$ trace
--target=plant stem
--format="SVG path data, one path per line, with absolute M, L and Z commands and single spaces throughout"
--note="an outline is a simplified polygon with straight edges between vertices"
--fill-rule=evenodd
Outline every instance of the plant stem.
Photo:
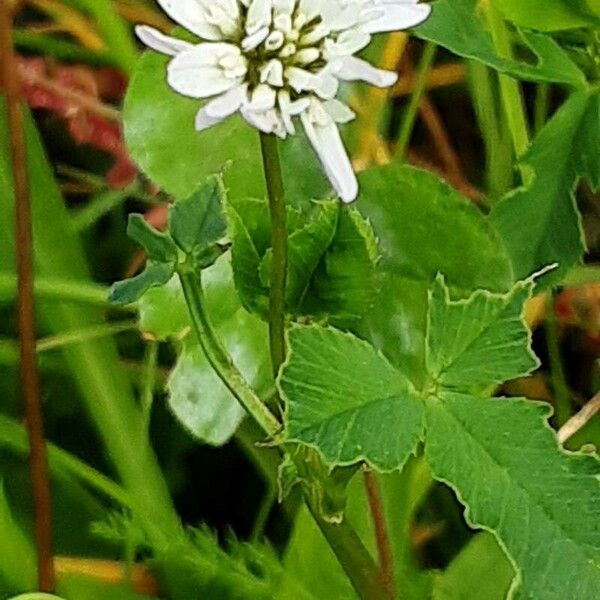
M 385 600 L 393 598 L 384 585 L 379 570 L 357 534 L 345 519 L 341 524 L 333 524 L 324 519 L 317 508 L 311 502 L 307 501 L 308 508 L 339 562 L 359 596 L 363 600 Z
M 280 432 L 281 425 L 244 379 L 233 363 L 226 350 L 218 339 L 206 311 L 201 279 L 195 271 L 187 265 L 182 265 L 178 271 L 192 323 L 200 344 L 212 368 L 226 386 L 261 428 L 265 434 L 272 438 Z M 358 536 L 347 522 L 337 525 L 327 522 L 319 513 L 319 509 L 313 506 L 309 499 L 305 498 L 311 512 L 339 561 L 361 598 L 365 600 L 378 600 L 390 598 L 381 580 L 379 570 Z
M 550 107 L 551 95 L 551 86 L 546 83 L 540 83 L 537 87 L 534 109 L 534 130 L 536 134 L 539 133 L 546 123 Z
M 499 74 L 500 89 L 504 113 L 511 135 L 516 158 L 520 159 L 528 149 L 530 140 L 529 135 L 529 130 L 524 103 L 519 83 L 513 78 L 503 74 Z M 485 12 L 490 28 L 496 50 L 499 56 L 505 58 L 512 58 L 512 51 L 509 33 L 501 13 L 489 1 L 485 3 Z M 528 183 L 528 177 L 522 170 L 523 183 Z
M 109 324 L 103 324 L 80 330 L 69 331 L 45 338 L 39 340 L 36 345 L 37 352 L 46 352 L 52 350 L 61 349 L 69 345 L 75 345 L 87 341 L 105 337 L 109 337 L 123 332 L 134 331 L 138 329 L 138 323 L 134 321 Z
M 23 114 L 20 98 L 20 88 L 12 38 L 15 4 L 4 1 L 0 6 L 0 36 L 1 78 L 6 95 L 10 154 L 15 193 L 16 219 L 15 217 L 19 339 L 20 343 L 20 369 L 23 399 L 25 406 L 25 417 L 29 440 L 29 464 L 35 516 L 35 536 L 38 564 L 38 587 L 41 592 L 53 592 L 55 587 L 55 577 L 52 546 L 52 505 L 41 399 L 41 387 L 36 355 L 36 339 L 33 262 L 33 246 L 26 147 Z
M 38 298 L 86 304 L 115 309 L 120 309 L 120 307 L 110 305 L 108 301 L 108 289 L 103 286 L 89 282 L 79 282 L 60 278 L 39 276 L 34 283 L 34 292 Z M 0 275 L 0 300 L 7 301 L 15 299 L 16 279 L 15 274 L 3 272 Z M 133 309 L 129 307 L 129 312 Z
M 434 61 L 437 51 L 437 45 L 429 41 L 425 46 L 423 52 L 417 71 L 413 92 L 402 122 L 396 148 L 396 160 L 401 163 L 405 161 L 406 156 L 416 121 L 421 101 L 426 89 L 428 75 Z
M 558 426 L 561 427 L 571 418 L 571 395 L 566 380 L 562 359 L 558 334 L 558 325 L 555 312 L 554 294 L 551 293 L 549 297 L 548 306 L 546 314 L 545 326 L 552 384 L 554 393 L 555 415 Z
M 388 532 L 383 497 L 379 481 L 376 474 L 369 470 L 363 470 L 363 476 L 370 510 L 373 523 L 379 558 L 379 565 L 384 584 L 390 596 L 395 598 L 394 571 L 394 559 Z
M 284 361 L 286 354 L 285 327 L 285 301 L 286 289 L 288 250 L 286 206 L 285 205 L 283 181 L 276 137 L 272 135 L 261 133 L 260 137 L 265 177 L 269 203 L 272 231 L 272 245 L 273 255 L 270 292 L 269 327 L 271 356 L 275 377 Z
M 194 328 L 199 342 L 211 366 L 226 386 L 248 413 L 260 426 L 267 436 L 273 437 L 280 431 L 281 427 L 278 421 L 248 384 L 233 363 L 227 352 L 216 336 L 205 307 L 204 298 L 200 276 L 192 269 L 182 266 L 178 272 Z
M 156 381 L 158 359 L 159 341 L 152 340 L 147 343 L 144 364 L 142 379 L 141 399 L 142 417 L 144 427 L 147 432 L 149 431 Z

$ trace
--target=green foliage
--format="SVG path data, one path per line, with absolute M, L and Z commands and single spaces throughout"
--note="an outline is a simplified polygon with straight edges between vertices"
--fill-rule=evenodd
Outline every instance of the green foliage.
M 546 422 L 549 412 L 548 406 L 519 399 L 480 399 L 475 402 L 472 397 L 452 392 L 444 392 L 427 400 L 426 417 L 427 438 L 426 454 L 435 477 L 451 485 L 467 508 L 466 516 L 471 526 L 487 528 L 494 533 L 508 553 L 519 575 L 514 584 L 520 597 L 557 599 L 572 598 L 591 600 L 596 597 L 600 582 L 600 545 L 599 508 L 595 499 L 600 491 L 600 464 L 595 456 L 568 454 L 558 449 L 556 439 Z
M 358 207 L 377 233 L 381 255 L 378 273 L 379 293 L 357 332 L 374 343 L 394 365 L 402 367 L 415 383 L 425 380 L 425 337 L 428 289 L 439 271 L 443 273 L 449 286 L 463 295 L 480 288 L 498 292 L 508 290 L 513 281 L 512 268 L 501 240 L 482 214 L 473 204 L 433 174 L 413 168 L 391 165 L 366 171 L 360 175 L 361 191 Z
M 527 61 L 500 57 L 496 51 L 491 35 L 487 30 L 477 0 L 439 0 L 433 4 L 432 16 L 415 30 L 417 36 L 436 43 L 463 57 L 476 60 L 499 71 L 520 79 L 531 81 L 560 83 L 576 88 L 582 88 L 585 83 L 584 76 L 567 54 L 550 36 L 532 32 L 521 32 L 521 39 L 525 48 L 537 57 L 537 64 L 531 64 Z
M 318 449 L 330 465 L 349 465 L 363 459 L 373 466 L 385 471 L 401 468 L 422 435 L 422 410 L 418 395 L 409 381 L 366 343 L 348 334 L 318 327 L 293 328 L 289 333 L 289 341 L 292 353 L 288 364 L 284 368 L 278 385 L 286 400 L 286 440 L 300 442 Z
M 443 281 L 438 279 L 430 296 L 427 335 L 427 363 L 430 380 L 418 393 L 403 375 L 361 341 L 350 335 L 314 327 L 295 329 L 290 333 L 290 357 L 278 384 L 286 403 L 286 440 L 316 446 L 330 466 L 365 461 L 384 469 L 400 468 L 421 437 L 425 438 L 425 452 L 435 478 L 450 484 L 466 507 L 470 523 L 494 532 L 520 573 L 513 586 L 520 584 L 523 597 L 591 598 L 600 583 L 599 555 L 600 547 L 599 527 L 589 527 L 598 520 L 598 506 L 593 500 L 600 488 L 600 465 L 594 456 L 564 454 L 559 448 L 546 422 L 548 409 L 523 400 L 484 399 L 471 389 L 528 373 L 536 364 L 529 349 L 529 335 L 520 318 L 523 306 L 531 291 L 531 284 L 518 284 L 505 295 L 477 291 L 464 301 L 453 302 Z M 515 352 L 514 356 L 504 353 L 509 346 Z
M 517 24 L 526 27 L 543 31 L 553 31 L 571 29 L 583 27 L 598 27 L 600 23 L 600 6 L 593 6 L 595 0 L 494 0 L 507 18 Z
M 221 178 L 212 177 L 195 193 L 186 199 L 177 201 L 170 210 L 169 217 L 169 231 L 177 245 L 188 255 L 198 255 L 205 251 L 220 240 L 226 235 L 226 223 L 223 211 L 223 203 L 225 196 L 225 192 Z
M 453 302 L 442 279 L 438 278 L 430 292 L 428 338 L 426 359 L 428 371 L 435 384 L 448 388 L 481 388 L 502 382 L 518 374 L 526 374 L 538 367 L 539 363 L 526 342 L 528 331 L 522 317 L 524 304 L 531 296 L 533 284 L 518 284 L 507 295 L 495 295 L 485 291 L 477 291 L 467 299 Z
M 476 535 L 461 551 L 453 560 L 443 573 L 436 577 L 432 596 L 434 600 L 505 600 L 508 596 L 515 573 L 513 568 L 494 536 L 485 531 Z
M 600 160 L 596 151 L 600 138 L 600 95 L 581 92 L 573 94 L 539 134 L 521 162 L 533 172 L 533 181 L 529 186 L 512 193 L 494 206 L 491 217 L 493 223 L 503 238 L 511 259 L 516 276 L 522 278 L 550 264 L 557 263 L 559 268 L 541 280 L 543 284 L 548 285 L 561 279 L 569 269 L 581 261 L 584 250 L 584 243 L 579 213 L 576 207 L 574 192 L 576 185 L 582 178 L 595 188 L 600 187 Z
M 114 284 L 109 294 L 109 300 L 116 305 L 126 305 L 134 302 L 138 300 L 151 288 L 165 285 L 173 276 L 175 265 L 167 263 L 149 263 L 141 274 L 133 278 Z
M 314 203 L 303 211 L 288 208 L 289 245 L 286 296 L 286 309 L 293 317 L 308 316 L 341 325 L 349 324 L 360 318 L 371 305 L 375 291 L 375 268 L 377 260 L 377 247 L 372 227 L 353 210 L 342 206 L 335 200 Z M 232 260 L 237 290 L 246 309 L 265 318 L 268 314 L 269 286 L 272 258 L 270 221 L 266 203 L 257 199 L 230 200 L 227 211 L 232 242 Z

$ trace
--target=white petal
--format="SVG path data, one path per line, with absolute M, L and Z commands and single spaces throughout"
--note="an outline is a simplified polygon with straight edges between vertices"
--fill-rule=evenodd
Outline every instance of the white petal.
M 220 117 L 211 117 L 206 113 L 205 106 L 198 111 L 195 120 L 195 127 L 196 131 L 200 132 L 209 128 L 217 124 L 224 119 Z
M 225 118 L 236 112 L 242 105 L 246 99 L 248 86 L 244 84 L 236 87 L 208 102 L 204 107 L 207 115 L 214 118 Z
M 342 102 L 336 99 L 334 99 L 323 103 L 323 107 L 332 119 L 337 123 L 347 123 L 355 119 L 356 115 L 349 107 Z
M 420 24 L 428 18 L 431 12 L 431 6 L 424 4 L 417 4 L 411 0 L 384 0 L 385 10 L 385 15 L 381 18 L 372 20 L 368 22 L 362 27 L 365 32 L 372 33 L 398 31 L 414 27 Z
M 331 61 L 327 66 L 327 70 L 340 79 L 344 81 L 363 81 L 377 87 L 388 87 L 396 83 L 398 76 L 394 72 L 375 68 L 367 62 L 354 56 L 346 56 Z
M 203 0 L 158 0 L 158 2 L 168 15 L 176 22 L 193 33 L 206 40 L 217 41 L 222 38 L 222 34 L 218 28 L 208 23 L 206 19 L 206 14 Z
M 246 21 L 246 32 L 250 35 L 263 28 L 267 27 L 271 24 L 272 8 L 272 0 L 252 0 L 249 6 Z
M 308 138 L 323 165 L 326 173 L 338 195 L 344 202 L 349 203 L 355 200 L 358 194 L 358 183 L 349 158 L 342 141 L 336 124 L 330 118 L 328 123 L 324 125 L 314 124 L 311 119 L 310 111 L 305 111 L 300 115 Z
M 167 36 L 163 34 L 155 28 L 145 25 L 138 25 L 135 29 L 137 37 L 148 47 L 156 51 L 167 55 L 174 56 L 184 51 L 191 49 L 193 45 L 185 41 L 175 38 Z
M 167 81 L 174 90 L 184 95 L 195 98 L 205 98 L 225 92 L 241 83 L 246 71 L 242 68 L 237 70 L 223 67 L 223 63 L 228 64 L 240 59 L 241 55 L 239 48 L 225 43 L 205 43 L 197 45 L 175 57 L 169 64 L 167 74 Z

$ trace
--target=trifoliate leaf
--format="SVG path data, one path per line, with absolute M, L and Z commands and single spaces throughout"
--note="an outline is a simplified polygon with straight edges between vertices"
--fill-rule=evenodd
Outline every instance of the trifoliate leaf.
M 600 139 L 600 96 L 583 93 L 574 93 L 539 134 L 521 162 L 532 170 L 533 182 L 528 187 L 511 194 L 494 206 L 491 215 L 492 222 L 503 238 L 517 277 L 524 278 L 548 264 L 557 263 L 559 268 L 541 280 L 545 286 L 560 280 L 567 271 L 581 260 L 584 252 L 584 244 L 579 213 L 575 205 L 574 189 L 580 177 L 584 177 L 595 187 L 600 185 L 600 160 L 597 150 Z
M 219 177 L 210 177 L 199 190 L 184 200 L 177 201 L 171 208 L 169 214 L 169 230 L 173 239 L 184 252 L 191 255 L 199 253 L 213 245 L 225 236 L 227 224 L 223 212 L 223 204 L 225 197 L 225 192 L 222 181 Z
M 600 463 L 594 455 L 568 454 L 558 448 L 556 439 L 546 421 L 550 411 L 546 405 L 519 399 L 475 399 L 469 396 L 444 391 L 426 401 L 426 455 L 435 477 L 451 485 L 466 508 L 466 518 L 472 526 L 488 529 L 496 536 L 509 555 L 518 572 L 513 588 L 518 598 L 543 598 L 549 600 L 595 600 L 600 585 Z
M 425 337 L 428 289 L 438 273 L 443 273 L 449 287 L 465 296 L 475 289 L 486 289 L 496 292 L 506 292 L 514 283 L 511 265 L 501 239 L 475 205 L 434 174 L 411 167 L 391 165 L 370 169 L 360 174 L 361 193 L 357 205 L 361 213 L 368 218 L 377 234 L 381 259 L 378 265 L 378 294 L 360 326 L 353 328 L 360 336 L 370 340 L 397 366 L 401 366 L 414 383 L 422 383 L 426 380 L 425 361 Z
M 422 408 L 418 395 L 408 380 L 368 344 L 351 335 L 331 329 L 314 327 L 295 327 L 289 332 L 290 356 L 280 376 L 279 387 L 287 405 L 286 420 L 286 440 L 298 442 L 317 448 L 330 465 L 348 465 L 364 460 L 381 470 L 400 469 L 415 448 L 422 434 Z
M 555 41 L 549 36 L 531 32 L 523 32 L 522 37 L 526 49 L 537 57 L 537 64 L 498 56 L 491 36 L 484 22 L 477 0 L 439 0 L 433 4 L 431 17 L 414 30 L 418 37 L 434 42 L 463 57 L 476 60 L 499 71 L 520 79 L 529 81 L 562 83 L 577 88 L 584 88 L 585 79 L 582 73 Z
M 133 214 L 129 216 L 127 231 L 127 235 L 143 247 L 146 251 L 150 259 L 157 262 L 174 262 L 177 258 L 177 248 L 169 236 L 156 230 L 149 225 L 142 215 L 138 214 Z
M 141 274 L 133 278 L 115 283 L 111 288 L 109 295 L 109 299 L 113 304 L 124 305 L 138 301 L 149 289 L 167 284 L 173 275 L 175 267 L 174 263 L 164 263 L 149 263 Z
M 449 291 L 442 278 L 438 277 L 429 295 L 429 316 L 426 359 L 429 375 L 437 384 L 447 388 L 483 387 L 525 375 L 540 365 L 529 347 L 530 334 L 522 316 L 525 302 L 531 297 L 532 283 L 520 283 L 505 295 L 495 294 L 484 290 L 478 291 L 465 300 L 451 301 Z

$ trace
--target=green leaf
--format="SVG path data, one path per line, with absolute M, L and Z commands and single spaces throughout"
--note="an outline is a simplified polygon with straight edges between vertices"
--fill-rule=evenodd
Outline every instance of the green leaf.
M 174 240 L 181 249 L 188 254 L 196 254 L 212 246 L 225 236 L 227 226 L 223 211 L 223 204 L 225 197 L 225 192 L 222 181 L 219 177 L 211 177 L 199 190 L 186 199 L 177 201 L 171 208 L 169 214 L 169 231 Z
M 112 303 L 120 305 L 126 305 L 135 302 L 141 298 L 145 292 L 152 288 L 167 284 L 173 275 L 175 267 L 174 264 L 164 263 L 149 263 L 141 274 L 133 278 L 118 282 L 113 285 L 109 293 L 109 298 Z
M 600 98 L 597 94 L 591 96 L 586 93 L 574 93 L 538 135 L 522 162 L 532 169 L 534 179 L 529 187 L 518 190 L 494 205 L 491 216 L 492 222 L 503 238 L 511 259 L 516 276 L 523 279 L 548 264 L 558 263 L 558 269 L 541 280 L 546 285 L 560 280 L 569 269 L 580 262 L 584 251 L 584 244 L 579 213 L 576 208 L 574 190 L 580 177 L 584 177 L 595 187 L 600 186 L 600 159 L 596 150 L 600 139 Z
M 418 37 L 434 42 L 463 57 L 473 59 L 508 75 L 529 81 L 562 83 L 577 88 L 585 87 L 585 79 L 582 73 L 555 41 L 550 37 L 543 34 L 528 32 L 522 32 L 522 41 L 526 49 L 537 57 L 537 64 L 501 57 L 497 55 L 492 38 L 485 26 L 478 6 L 478 0 L 440 0 L 433 4 L 432 16 L 414 31 Z
M 343 206 L 339 212 L 335 234 L 331 243 L 313 275 L 310 289 L 306 296 L 302 312 L 319 318 L 328 319 L 331 324 L 340 327 L 350 326 L 360 320 L 371 306 L 378 291 L 378 285 L 376 277 L 376 267 L 379 255 L 375 233 L 369 222 L 362 218 L 357 210 Z
M 270 246 L 271 242 L 271 230 L 268 207 L 266 201 L 251 199 L 229 200 L 226 209 L 230 236 L 232 240 L 232 263 L 236 287 L 245 308 L 250 312 L 265 316 L 268 312 L 268 288 L 261 280 L 259 271 L 262 258 Z
M 597 6 L 595 18 L 591 7 L 586 6 L 586 0 L 493 0 L 508 19 L 519 25 L 542 31 L 557 31 L 585 27 L 597 27 L 600 23 L 599 18 L 600 12 Z
M 169 406 L 178 420 L 191 435 L 206 443 L 217 447 L 225 444 L 237 430 L 245 415 L 244 410 L 214 374 L 201 347 L 196 340 L 190 337 L 186 342 L 168 382 Z
M 438 273 L 442 273 L 451 288 L 467 295 L 470 291 L 481 288 L 504 293 L 513 283 L 512 269 L 501 239 L 475 205 L 432 173 L 413 168 L 391 165 L 370 169 L 360 175 L 361 194 L 357 203 L 359 211 L 368 219 L 377 233 L 381 257 L 377 284 L 372 291 L 378 293 L 373 302 L 373 308 L 356 330 L 361 337 L 368 338 L 397 366 L 402 366 L 415 385 L 425 382 L 425 337 L 428 289 Z
M 313 326 L 293 328 L 289 333 L 290 356 L 282 372 L 278 384 L 287 406 L 285 421 L 287 441 L 298 442 L 317 448 L 330 465 L 349 465 L 364 460 L 381 470 L 388 471 L 401 468 L 415 448 L 422 434 L 422 408 L 418 395 L 408 380 L 393 367 L 368 344 L 351 335 L 334 330 Z
M 487 532 L 483 532 L 476 535 L 472 539 L 451 562 L 444 572 L 436 577 L 433 592 L 433 600 L 504 600 L 508 597 L 512 582 L 515 577 L 515 572 L 509 560 L 493 535 Z
M 286 308 L 292 316 L 308 316 L 337 323 L 350 323 L 360 318 L 370 305 L 377 288 L 374 281 L 377 252 L 375 237 L 371 227 L 355 210 L 344 207 L 337 201 L 312 202 L 304 211 L 288 208 L 287 219 L 289 238 Z M 269 302 L 269 283 L 272 260 L 270 219 L 266 202 L 251 199 L 229 201 L 227 208 L 230 235 L 233 241 L 232 256 L 236 285 L 245 308 L 266 318 Z
M 149 225 L 142 215 L 138 214 L 133 214 L 129 216 L 127 231 L 127 235 L 145 249 L 150 259 L 157 262 L 175 262 L 177 259 L 177 249 L 174 243 L 167 235 L 156 230 Z
M 427 365 L 430 376 L 439 385 L 449 388 L 483 387 L 525 375 L 538 367 L 539 363 L 529 347 L 530 334 L 522 316 L 524 304 L 531 296 L 533 283 L 518 284 L 506 295 L 494 294 L 484 290 L 478 291 L 465 300 L 452 301 L 442 278 L 438 278 L 430 292 L 429 303 L 429 317 L 427 341 Z
M 124 128 L 126 141 L 132 158 L 146 174 L 163 189 L 177 198 L 188 198 L 205 182 L 206 177 L 222 171 L 224 166 L 229 165 L 223 176 L 231 198 L 262 197 L 265 192 L 264 177 L 258 133 L 238 116 L 232 117 L 210 129 L 200 133 L 195 130 L 195 116 L 203 104 L 199 101 L 181 96 L 168 87 L 166 80 L 166 68 L 169 58 L 154 52 L 146 52 L 139 60 L 128 90 L 124 106 Z M 329 189 L 327 181 L 321 172 L 317 161 L 303 136 L 297 136 L 280 144 L 287 198 L 292 204 L 298 199 L 323 198 Z M 297 177 L 299 170 L 304 176 Z
M 600 464 L 594 455 L 568 454 L 558 448 L 557 441 L 546 420 L 550 411 L 547 405 L 519 399 L 478 399 L 451 392 L 443 392 L 427 401 L 426 414 L 426 455 L 435 477 L 451 485 L 466 507 L 466 517 L 471 526 L 488 529 L 495 535 L 509 554 L 519 574 L 512 586 L 518 588 L 518 598 L 594 600 L 600 588 L 600 507 L 597 501 L 600 493 Z
M 314 273 L 327 249 L 331 244 L 336 231 L 339 203 L 336 201 L 320 202 L 305 224 L 291 233 L 288 240 L 288 263 L 286 297 L 287 309 L 292 313 L 298 312 L 304 299 Z M 262 260 L 259 268 L 261 284 L 268 289 L 271 275 L 272 261 L 272 249 L 269 248 Z

